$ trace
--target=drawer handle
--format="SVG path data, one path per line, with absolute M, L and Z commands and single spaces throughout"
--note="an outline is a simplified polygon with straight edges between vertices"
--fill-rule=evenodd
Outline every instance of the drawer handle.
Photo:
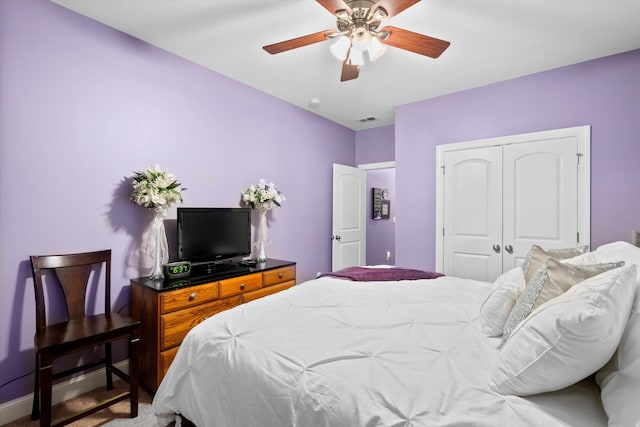
M 198 294 L 194 292 L 189 295 L 189 301 L 192 301 L 196 299 L 197 295 Z
M 281 279 L 285 276 L 284 275 L 283 273 L 278 273 L 278 278 Z
M 246 288 L 246 284 L 244 283 L 243 282 L 240 286 L 240 289 L 243 290 Z

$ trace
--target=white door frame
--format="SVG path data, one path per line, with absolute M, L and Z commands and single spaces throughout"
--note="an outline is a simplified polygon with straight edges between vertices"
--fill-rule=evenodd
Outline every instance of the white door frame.
M 556 139 L 566 137 L 576 137 L 580 155 L 578 173 L 578 205 L 580 214 L 578 218 L 579 245 L 590 245 L 590 180 L 591 176 L 590 169 L 591 129 L 589 125 L 582 126 L 521 134 L 441 145 L 436 145 L 436 228 L 435 236 L 436 240 L 435 251 L 436 271 L 443 271 L 444 259 L 443 254 L 444 208 L 443 203 L 444 183 L 442 167 L 444 163 L 444 153 L 448 151 L 454 151 L 466 149 L 509 144 L 524 143 L 534 140 Z
M 395 161 L 389 161 L 387 162 L 380 162 L 376 163 L 360 164 L 359 163 L 358 168 L 366 170 L 371 170 L 384 169 L 395 168 Z

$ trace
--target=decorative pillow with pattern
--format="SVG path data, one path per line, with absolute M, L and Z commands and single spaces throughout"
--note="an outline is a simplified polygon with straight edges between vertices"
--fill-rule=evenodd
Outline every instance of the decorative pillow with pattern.
M 526 256 L 522 266 L 527 284 L 533 276 L 549 257 L 559 260 L 569 259 L 583 254 L 588 250 L 588 246 L 584 246 L 577 248 L 553 249 L 545 249 L 538 245 L 533 244 L 531 248 Z
M 544 264 L 527 283 L 509 315 L 505 324 L 501 346 L 502 347 L 518 324 L 526 318 L 531 312 L 544 303 L 564 293 L 572 286 L 596 275 L 624 265 L 624 261 L 619 262 L 588 265 L 575 265 L 561 262 L 549 257 Z

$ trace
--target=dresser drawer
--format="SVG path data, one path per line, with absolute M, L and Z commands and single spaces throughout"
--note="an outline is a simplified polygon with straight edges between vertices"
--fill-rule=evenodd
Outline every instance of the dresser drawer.
M 218 312 L 223 310 L 227 307 L 222 306 L 218 300 L 193 307 L 169 313 L 160 316 L 160 350 L 164 351 L 180 344 L 188 332 L 199 323 Z
M 263 297 L 269 295 L 276 293 L 289 288 L 295 286 L 295 281 L 291 281 L 273 285 L 251 292 L 242 295 L 242 303 L 249 302 Z
M 205 302 L 212 301 L 218 298 L 218 282 L 213 282 L 181 289 L 178 289 L 160 294 L 160 313 L 162 314 L 181 309 L 192 307 Z
M 262 273 L 263 275 L 263 286 L 269 286 L 280 283 L 288 281 L 295 280 L 295 275 L 296 273 L 295 266 L 289 266 L 267 271 Z
M 224 298 L 259 289 L 262 287 L 262 273 L 255 273 L 237 278 L 226 279 L 219 282 L 220 288 L 220 298 Z
M 167 370 L 168 372 L 169 367 L 175 358 L 180 347 L 176 346 L 166 351 L 161 352 L 159 358 L 159 378 L 161 379 L 165 377 Z

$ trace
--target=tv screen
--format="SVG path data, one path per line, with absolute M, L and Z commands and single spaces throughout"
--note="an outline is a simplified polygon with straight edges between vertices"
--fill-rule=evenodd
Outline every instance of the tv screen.
M 194 262 L 207 262 L 223 260 L 235 257 L 250 255 L 251 251 L 251 208 L 183 208 L 177 207 L 178 259 Z

